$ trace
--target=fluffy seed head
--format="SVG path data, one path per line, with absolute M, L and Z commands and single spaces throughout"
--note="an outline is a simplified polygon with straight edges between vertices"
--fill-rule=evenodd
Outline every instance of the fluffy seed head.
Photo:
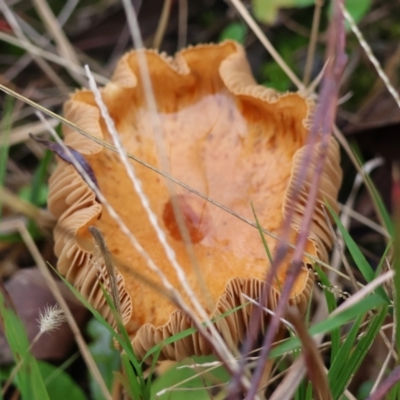
M 41 333 L 49 332 L 58 328 L 66 319 L 65 315 L 63 311 L 57 303 L 56 305 L 52 306 L 48 306 L 44 308 L 44 311 L 39 310 L 39 317 L 38 321 Z

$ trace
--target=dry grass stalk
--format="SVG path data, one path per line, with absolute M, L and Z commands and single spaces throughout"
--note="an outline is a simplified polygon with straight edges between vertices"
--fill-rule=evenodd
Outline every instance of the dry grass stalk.
M 334 8 L 334 17 L 331 21 L 327 54 L 327 58 L 332 58 L 333 62 L 328 64 L 326 74 L 323 79 L 320 97 L 320 102 L 313 119 L 309 137 L 310 151 L 305 157 L 300 175 L 304 177 L 308 166 L 308 160 L 312 160 L 311 153 L 317 137 L 320 131 L 322 147 L 316 165 L 314 180 L 310 190 L 310 196 L 301 228 L 301 232 L 293 258 L 293 270 L 284 285 L 276 311 L 276 317 L 272 319 L 270 327 L 264 339 L 259 362 L 252 381 L 252 389 L 247 393 L 248 398 L 252 398 L 257 390 L 262 375 L 263 365 L 266 359 L 274 337 L 279 325 L 279 319 L 283 314 L 290 290 L 301 267 L 301 259 L 314 210 L 316 195 L 322 167 L 326 156 L 326 151 L 334 121 L 340 79 L 346 60 L 344 49 L 345 36 L 343 19 L 337 1 Z M 287 251 L 287 247 L 279 243 L 274 260 L 275 268 L 281 262 Z M 292 205 L 292 212 L 296 203 L 298 194 L 295 189 Z M 273 277 L 273 267 L 266 281 L 268 287 Z M 238 387 L 235 383 L 230 390 L 232 394 L 237 392 Z M 251 339 L 249 338 L 244 349 L 249 350 L 251 346 Z M 293 215 L 289 214 L 286 221 L 286 226 L 291 219 Z
M 292 309 L 289 309 L 288 318 L 294 326 L 296 333 L 302 344 L 302 356 L 306 365 L 309 378 L 313 385 L 315 395 L 318 400 L 331 400 L 332 398 L 323 361 L 314 341 L 310 336 L 303 320 L 298 314 L 298 312 Z

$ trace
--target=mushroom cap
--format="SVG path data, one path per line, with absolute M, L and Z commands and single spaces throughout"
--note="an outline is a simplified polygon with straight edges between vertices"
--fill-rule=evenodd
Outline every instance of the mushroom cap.
M 161 168 L 158 146 L 163 150 L 171 176 L 250 220 L 254 220 L 251 204 L 262 227 L 280 237 L 284 216 L 288 213 L 306 146 L 310 113 L 313 106 L 310 100 L 297 93 L 280 93 L 256 84 L 241 46 L 230 40 L 216 45 L 205 45 L 183 49 L 172 59 L 151 50 L 145 52 L 161 127 L 161 137 L 156 142 L 151 112 L 147 105 L 136 52 L 128 52 L 120 60 L 110 83 L 102 89 L 102 96 L 127 151 L 156 168 Z M 156 344 L 192 326 L 192 320 L 161 293 L 137 278 L 135 272 L 139 272 L 148 280 L 162 287 L 162 282 L 149 268 L 73 166 L 60 160 L 50 180 L 49 209 L 59 221 L 55 230 L 55 251 L 58 257 L 58 269 L 112 322 L 111 315 L 100 288 L 99 281 L 109 284 L 107 276 L 98 272 L 104 267 L 90 238 L 87 227 L 94 225 L 100 229 L 115 262 L 120 294 L 122 318 L 136 352 L 141 358 Z M 270 264 L 258 230 L 186 189 L 174 184 L 174 191 L 190 236 L 198 265 L 212 303 L 208 301 L 188 254 L 172 210 L 171 197 L 163 177 L 142 165 L 132 161 L 136 174 L 188 280 L 210 316 L 214 317 L 242 305 L 239 310 L 217 320 L 216 325 L 230 346 L 235 346 L 244 339 L 252 308 L 242 294 L 258 299 L 264 286 L 264 280 Z M 100 189 L 145 249 L 185 300 L 189 301 L 159 242 L 118 155 L 64 126 L 65 143 L 81 153 L 94 171 Z M 325 200 L 337 210 L 336 196 L 341 182 L 338 144 L 331 139 L 318 193 L 318 206 L 315 210 L 305 251 L 325 261 L 332 241 L 324 215 L 320 206 Z M 91 91 L 81 90 L 73 94 L 64 107 L 65 117 L 87 131 L 107 141 L 112 142 Z M 212 348 L 197 332 L 162 348 L 160 359 L 182 359 L 187 356 L 209 354 Z M 313 282 L 313 275 L 306 266 L 312 262 L 304 257 L 304 264 L 291 293 L 290 302 L 303 313 L 307 307 Z M 295 243 L 308 196 L 312 174 L 311 169 L 302 187 L 291 223 L 289 241 Z M 268 308 L 275 306 L 289 267 L 291 252 L 280 266 L 267 302 Z M 271 254 L 277 246 L 277 240 L 265 234 Z M 266 316 L 262 323 L 263 331 L 268 323 Z

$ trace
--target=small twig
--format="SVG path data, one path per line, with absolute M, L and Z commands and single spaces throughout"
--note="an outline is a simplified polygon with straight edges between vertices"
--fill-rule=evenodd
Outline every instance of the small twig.
M 324 64 L 323 68 L 321 70 L 318 74 L 314 79 L 304 91 L 305 92 L 301 92 L 304 96 L 304 97 L 308 98 L 309 97 L 317 99 L 318 97 L 315 91 L 317 87 L 320 83 L 321 82 L 325 72 L 328 64 L 332 61 L 328 58 Z
M 103 236 L 101 232 L 98 228 L 94 226 L 90 226 L 88 229 L 92 235 L 102 255 L 107 272 L 111 288 L 111 293 L 117 313 L 121 317 L 121 306 L 119 294 L 117 278 L 115 272 L 115 267 L 114 267 L 111 255 L 108 249 Z
M 335 124 L 333 130 L 335 138 L 339 143 L 345 151 L 357 171 L 363 179 L 365 186 L 368 191 L 373 204 L 374 208 L 382 226 L 385 226 L 384 220 L 383 220 L 378 203 L 377 204 L 375 193 L 373 187 L 370 182 L 367 178 L 366 174 L 363 170 L 362 166 L 354 154 L 347 141 L 343 134 Z M 385 239 L 390 240 L 386 236 Z
M 369 218 L 363 215 L 351 208 L 346 204 L 343 204 L 339 203 L 339 207 L 341 211 L 341 215 L 345 215 L 361 223 L 383 236 L 390 240 L 390 235 L 386 229 L 380 225 Z
M 60 55 L 66 60 L 69 60 L 72 64 L 80 65 L 79 59 L 73 47 L 66 36 L 57 19 L 54 15 L 47 1 L 43 0 L 33 0 L 36 10 L 40 16 L 48 32 L 50 33 L 58 47 Z M 83 86 L 85 85 L 85 81 L 81 75 L 72 72 L 72 77 Z
M 10 130 L 8 138 L 0 137 L 0 147 L 7 146 L 12 146 L 29 140 L 29 133 L 36 134 L 43 133 L 44 129 L 43 125 L 40 121 L 38 122 L 32 122 L 28 122 L 28 123 L 14 127 Z M 59 123 L 53 119 L 48 119 L 49 124 L 55 127 Z
M 355 291 L 357 291 L 358 287 L 357 282 L 351 267 L 344 253 L 344 249 L 342 244 L 344 244 L 344 241 L 341 235 L 340 240 L 333 227 L 329 216 L 328 215 L 324 206 L 322 208 L 329 230 L 334 241 L 334 248 L 340 255 L 341 259 Z
M 378 400 L 385 399 L 392 387 L 400 381 L 400 366 L 397 366 L 383 382 L 378 388 L 377 390 L 370 395 L 367 399 L 368 400 Z
M 188 0 L 179 0 L 179 13 L 178 20 L 179 18 L 178 25 L 178 51 L 186 46 L 187 37 L 188 9 Z
M 241 297 L 242 295 L 246 300 L 260 308 L 267 314 L 272 316 L 276 315 L 276 313 L 270 309 L 261 305 L 260 302 L 259 302 L 255 300 L 243 293 L 241 293 Z M 283 324 L 284 324 L 294 332 L 295 330 L 295 326 L 287 319 L 281 317 L 280 320 Z
M 303 80 L 304 85 L 307 87 L 309 82 L 310 82 L 315 52 L 318 36 L 322 6 L 323 6 L 323 0 L 315 0 L 315 5 L 313 17 L 311 35 L 307 53 L 307 57 L 304 71 Z
M 284 378 L 280 384 L 274 391 L 269 400 L 291 400 L 294 398 L 294 394 L 298 386 L 302 380 L 305 374 L 305 370 L 304 365 L 305 361 L 303 355 L 300 355 L 291 365 L 287 374 Z
M 4 0 L 0 0 L 0 9 L 7 21 L 9 23 L 18 39 L 26 45 L 26 49 L 30 54 L 30 55 L 35 62 L 43 71 L 55 85 L 59 87 L 63 91 L 67 91 L 67 86 L 63 81 L 55 72 L 46 61 L 39 57 L 38 55 L 31 51 L 31 44 L 28 39 L 23 32 L 18 23 L 13 13 Z
M 9 81 L 11 81 L 15 78 L 29 65 L 32 59 L 29 53 L 23 55 L 10 67 L 3 73 L 4 78 Z M 76 7 L 79 0 L 68 0 L 60 12 L 57 18 L 59 26 L 63 27 L 66 22 L 69 18 Z M 43 48 L 47 48 L 51 42 L 46 33 L 43 35 L 37 34 L 38 38 L 32 37 L 32 40 L 36 42 L 37 45 Z M 24 20 L 16 14 L 17 19 L 21 25 L 21 27 L 25 32 L 28 37 L 31 37 L 30 33 L 26 27 L 33 31 L 32 27 Z
M 395 353 L 396 355 L 395 346 L 395 339 L 396 341 L 395 332 L 396 332 L 395 327 L 396 325 L 394 321 L 393 324 L 390 324 L 392 330 L 391 347 L 391 351 L 389 351 L 383 363 L 379 373 L 377 377 L 374 382 L 374 384 L 371 390 L 371 394 L 375 394 L 374 393 L 377 389 L 382 381 L 383 378 L 387 371 L 387 368 L 390 361 L 392 357 L 392 354 Z M 381 331 L 384 336 L 384 334 L 383 330 L 386 327 L 382 326 L 380 331 Z
M 343 209 L 340 219 L 344 227 L 348 230 L 350 223 L 350 210 L 353 210 L 353 206 L 357 195 L 360 188 L 365 179 L 362 178 L 367 174 L 369 174 L 376 168 L 383 164 L 383 160 L 380 158 L 369 161 L 360 167 L 362 172 L 362 174 L 358 172 L 354 180 L 353 186 L 351 191 L 346 201 L 346 205 Z M 333 267 L 338 269 L 342 256 L 338 249 L 334 249 L 333 252 L 331 264 Z M 345 242 L 341 236 L 338 241 L 338 245 L 342 248 L 342 254 L 345 249 Z M 386 234 L 386 237 L 390 238 L 390 235 Z
M 153 44 L 153 48 L 158 50 L 161 46 L 162 41 L 167 27 L 170 15 L 172 1 L 170 0 L 164 0 L 163 6 L 161 14 L 155 35 L 154 34 Z
M 393 270 L 390 270 L 376 278 L 359 290 L 333 311 L 330 315 L 332 317 L 340 313 L 349 308 L 355 304 L 359 302 L 378 287 L 382 285 L 383 283 L 392 279 L 394 275 Z
M 75 73 L 75 72 L 84 75 L 85 73 L 84 69 L 79 65 L 73 63 L 55 54 L 40 48 L 23 39 L 17 38 L 3 32 L 0 32 L 0 40 L 4 41 L 13 45 L 21 48 L 27 51 L 31 54 L 32 58 L 45 59 L 63 67 Z M 94 73 L 97 82 L 101 84 L 107 84 L 110 80 L 101 75 Z M 63 92 L 68 93 L 70 92 L 69 88 L 63 83 L 58 82 Z M 2 4 L 1 0 L 0 4 Z

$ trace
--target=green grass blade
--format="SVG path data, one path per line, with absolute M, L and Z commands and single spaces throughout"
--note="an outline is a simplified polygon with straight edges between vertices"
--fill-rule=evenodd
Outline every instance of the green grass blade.
M 387 400 L 398 400 L 399 398 L 399 390 L 398 385 L 395 385 L 390 391 L 388 395 L 387 396 Z
M 360 302 L 333 316 L 329 316 L 326 320 L 320 322 L 309 329 L 310 335 L 325 334 L 355 319 L 360 315 L 386 304 L 385 300 L 379 295 L 374 293 L 369 295 Z M 300 347 L 300 341 L 296 338 L 292 338 L 275 347 L 270 353 L 270 358 L 275 358 Z
M 127 379 L 125 382 L 122 382 L 125 388 L 129 394 L 131 399 L 136 399 L 140 400 L 142 399 L 146 399 L 142 390 L 141 384 L 138 381 L 138 376 L 135 374 L 131 364 L 130 359 L 126 354 L 122 354 L 121 357 L 122 362 Z
M 305 379 L 303 379 L 297 389 L 295 393 L 295 396 L 294 400 L 304 400 L 306 397 L 306 389 L 307 391 L 306 383 L 307 383 Z
M 352 377 L 360 366 L 380 329 L 387 315 L 387 306 L 383 306 L 379 313 L 380 314 L 374 316 L 371 320 L 367 328 L 351 353 L 347 362 L 343 363 L 341 372 L 335 381 L 335 389 L 332 388 L 332 394 L 334 399 L 338 399 L 343 393 Z
M 331 330 L 331 360 L 334 360 L 336 357 L 340 347 L 340 327 Z M 330 291 L 324 288 L 323 289 L 326 301 L 329 314 L 333 312 L 336 308 L 336 300 L 334 294 Z M 329 288 L 331 285 L 326 275 L 322 270 L 322 269 L 315 265 L 315 269 L 318 275 L 320 281 L 322 285 Z
M 146 388 L 146 396 L 151 397 L 151 390 L 152 382 L 155 370 L 157 365 L 157 361 L 161 352 L 162 347 L 160 346 L 158 346 L 158 352 L 156 352 L 152 358 L 152 362 L 150 367 L 149 374 L 147 379 Z
M 348 249 L 355 263 L 360 271 L 367 282 L 371 282 L 375 277 L 375 273 L 359 248 L 353 239 L 345 228 L 341 222 L 339 218 L 329 204 L 325 204 L 334 220 L 342 235 Z M 382 287 L 381 286 L 376 289 L 376 293 L 378 293 L 385 300 L 387 304 L 390 304 L 390 300 Z
M 360 326 L 364 319 L 364 315 L 360 315 L 356 320 L 347 336 L 338 353 L 336 358 L 332 361 L 331 366 L 328 372 L 328 378 L 333 398 L 337 399 L 339 393 L 341 393 L 340 389 L 342 386 L 342 382 L 339 381 L 339 377 L 344 369 L 345 369 L 347 364 L 356 339 L 359 332 Z
M 260 224 L 254 208 L 252 203 L 251 205 L 253 213 L 261 239 L 268 258 L 271 266 L 273 262 L 273 260 L 272 255 L 269 248 L 267 241 L 266 241 L 264 233 Z M 275 274 L 275 279 L 278 287 L 280 291 L 282 291 L 281 284 L 279 280 Z
M 253 213 L 261 239 L 265 250 L 271 265 L 272 265 L 272 261 L 273 261 L 271 252 L 270 251 L 269 247 L 266 241 L 264 233 L 260 224 L 253 205 L 251 202 L 251 206 Z
M 47 185 L 47 180 L 48 168 L 50 164 L 53 159 L 53 154 L 50 150 L 46 150 L 33 176 L 33 178 L 30 192 L 29 201 L 33 204 L 39 207 L 44 205 L 42 202 L 42 197 L 43 187 Z
M 305 400 L 312 400 L 313 398 L 313 387 L 311 382 L 308 382 L 307 389 L 306 393 Z

